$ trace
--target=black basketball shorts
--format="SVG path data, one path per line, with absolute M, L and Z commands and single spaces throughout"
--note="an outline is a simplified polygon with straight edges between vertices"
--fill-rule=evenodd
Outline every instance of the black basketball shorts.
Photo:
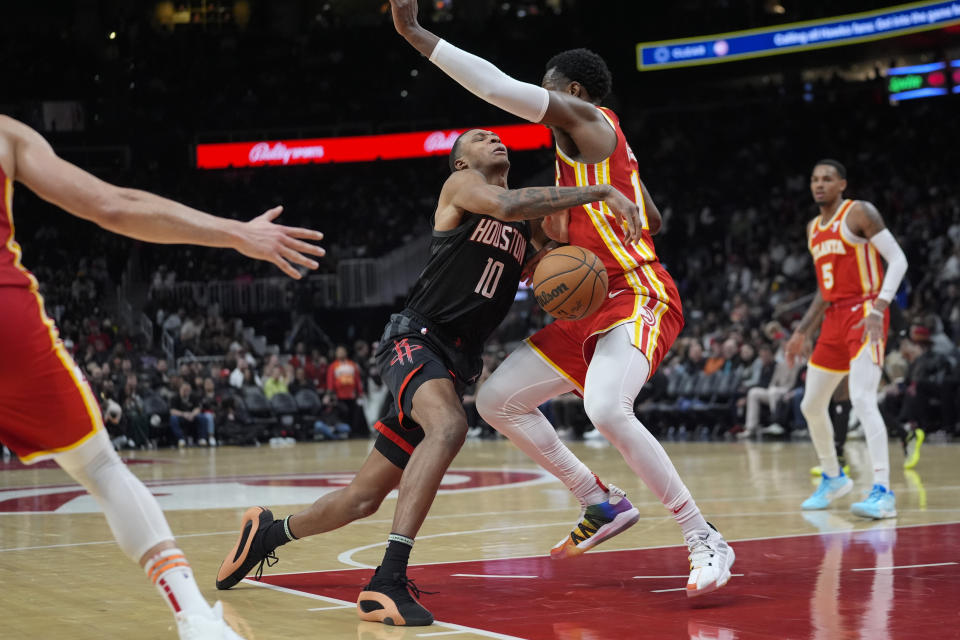
M 443 342 L 425 333 L 420 333 L 422 323 L 414 322 L 411 327 L 410 318 L 395 313 L 388 325 L 376 354 L 377 363 L 383 383 L 391 391 L 392 405 L 388 414 L 373 426 L 379 433 L 374 447 L 389 460 L 401 469 L 405 468 L 414 449 L 424 438 L 424 430 L 411 416 L 413 398 L 418 389 L 426 382 L 436 379 L 448 379 L 452 381 L 458 396 L 462 397 L 468 383 L 452 368 L 457 366 L 456 360 L 464 357 L 458 353 L 453 359 Z

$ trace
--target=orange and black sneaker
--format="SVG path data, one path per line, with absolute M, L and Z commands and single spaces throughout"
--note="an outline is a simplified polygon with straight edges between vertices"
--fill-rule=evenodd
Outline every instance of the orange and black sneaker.
M 403 574 L 395 573 L 389 578 L 380 575 L 380 567 L 377 567 L 374 577 L 358 597 L 357 608 L 359 617 L 364 621 L 377 622 L 393 626 L 427 626 L 432 624 L 434 620 L 433 615 L 417 601 L 421 594 L 433 592 L 421 592 L 412 581 Z
M 272 549 L 265 549 L 263 531 L 274 522 L 272 511 L 263 507 L 251 507 L 244 512 L 241 522 L 241 533 L 235 545 L 222 562 L 217 574 L 216 587 L 220 590 L 227 590 L 241 581 L 255 565 L 260 564 L 256 574 L 257 581 L 261 578 L 264 563 L 271 567 L 278 561 Z

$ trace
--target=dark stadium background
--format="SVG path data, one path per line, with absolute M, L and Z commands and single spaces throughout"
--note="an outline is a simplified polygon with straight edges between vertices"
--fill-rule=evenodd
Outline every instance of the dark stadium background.
M 265 344 L 286 355 L 301 341 L 326 353 L 337 343 L 373 342 L 402 297 L 364 296 L 351 288 L 378 288 L 378 259 L 423 239 L 447 165 L 443 158 L 350 164 L 200 171 L 192 165 L 197 142 L 359 135 L 516 123 L 516 119 L 472 97 L 415 52 L 393 30 L 387 2 L 373 1 L 136 2 L 80 1 L 20 3 L 4 8 L 0 31 L 3 77 L 0 110 L 38 128 L 62 155 L 110 182 L 151 190 L 221 216 L 249 218 L 278 203 L 287 209 L 280 221 L 321 229 L 329 253 L 317 276 L 277 284 L 276 268 L 221 251 L 147 245 L 111 235 L 45 204 L 21 186 L 15 196 L 17 232 L 26 266 L 39 275 L 48 307 L 81 363 L 111 361 L 119 343 L 138 370 L 161 356 L 223 358 L 236 324 L 208 323 L 204 335 L 187 344 L 163 336 L 161 321 L 180 308 L 203 317 L 209 310 L 207 288 L 219 281 L 237 297 L 263 283 L 258 294 L 220 306 L 223 321 L 237 319 Z M 767 26 L 877 8 L 877 3 L 782 0 L 699 2 L 453 0 L 421 4 L 423 23 L 460 47 L 487 58 L 515 77 L 539 83 L 545 59 L 564 48 L 587 46 L 606 57 L 615 79 L 608 105 L 617 112 L 640 163 L 641 174 L 667 222 L 657 241 L 658 253 L 681 287 L 687 327 L 663 370 L 684 366 L 693 340 L 716 358 L 725 339 L 758 346 L 777 339 L 771 321 L 788 331 L 816 284 L 805 251 L 804 224 L 814 213 L 806 182 L 818 158 L 837 157 L 850 169 L 850 196 L 874 201 L 908 254 L 910 268 L 900 297 L 895 332 L 923 323 L 955 350 L 960 336 L 960 201 L 958 95 L 890 104 L 884 74 L 887 67 L 960 58 L 960 28 L 954 27 L 856 45 L 685 69 L 638 72 L 635 43 Z M 512 154 L 511 186 L 550 184 L 554 178 L 551 150 Z M 491 359 L 546 320 L 529 299 L 520 301 L 491 348 Z M 67 122 L 50 117 L 50 102 L 67 103 Z M 110 344 L 102 350 L 93 336 L 104 333 Z M 190 21 L 173 24 L 174 12 Z

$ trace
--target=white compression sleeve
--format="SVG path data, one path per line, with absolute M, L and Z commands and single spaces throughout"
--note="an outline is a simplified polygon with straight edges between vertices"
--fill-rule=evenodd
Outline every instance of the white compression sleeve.
M 546 112 L 549 102 L 549 92 L 541 87 L 519 81 L 507 75 L 488 61 L 460 49 L 441 39 L 434 49 L 429 60 L 469 91 L 491 104 L 519 117 L 532 122 L 540 122 Z
M 57 455 L 55 459 L 61 467 L 83 486 L 98 502 L 121 549 L 133 562 L 138 562 L 147 551 L 161 542 L 173 540 L 173 535 L 156 499 L 140 480 L 132 474 L 113 449 L 105 431 L 101 431 L 77 448 Z
M 879 233 L 875 234 L 869 241 L 883 257 L 887 263 L 887 269 L 878 298 L 886 301 L 890 302 L 896 294 L 902 279 L 906 272 L 908 264 L 904 253 L 889 229 L 885 229 Z

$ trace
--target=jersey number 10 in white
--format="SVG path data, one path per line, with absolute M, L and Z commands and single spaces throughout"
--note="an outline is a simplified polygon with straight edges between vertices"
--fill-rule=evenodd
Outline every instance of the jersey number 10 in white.
M 485 269 L 480 279 L 475 288 L 475 292 L 487 298 L 492 298 L 497 288 L 504 269 L 504 264 L 499 261 L 495 261 L 491 258 L 488 258 Z

